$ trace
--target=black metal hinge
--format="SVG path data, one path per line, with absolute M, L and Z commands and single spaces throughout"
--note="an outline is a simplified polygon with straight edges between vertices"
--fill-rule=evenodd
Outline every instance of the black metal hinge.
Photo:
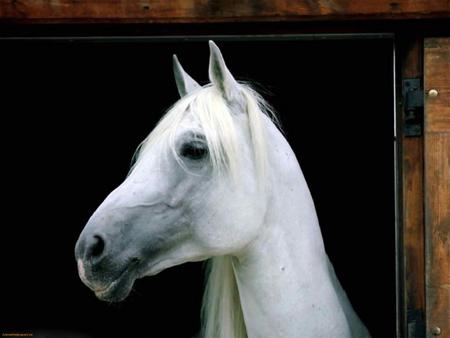
M 423 132 L 423 116 L 424 106 L 423 91 L 421 81 L 421 79 L 417 78 L 409 78 L 403 80 L 402 87 L 403 100 L 404 124 L 403 131 L 405 136 L 409 137 L 416 136 L 421 136 Z

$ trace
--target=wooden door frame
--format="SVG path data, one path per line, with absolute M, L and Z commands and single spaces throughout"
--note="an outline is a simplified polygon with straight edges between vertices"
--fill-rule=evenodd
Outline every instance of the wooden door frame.
M 398 289 L 398 334 L 402 337 L 425 337 L 425 282 L 424 251 L 424 211 L 423 206 L 424 196 L 423 177 L 424 173 L 423 164 L 423 134 L 415 136 L 405 136 L 405 99 L 402 88 L 403 80 L 411 78 L 423 79 L 422 62 L 422 37 L 412 37 L 399 41 L 397 68 L 398 79 L 396 84 L 397 90 L 397 173 L 398 177 L 397 184 L 397 243 L 399 250 L 397 255 Z

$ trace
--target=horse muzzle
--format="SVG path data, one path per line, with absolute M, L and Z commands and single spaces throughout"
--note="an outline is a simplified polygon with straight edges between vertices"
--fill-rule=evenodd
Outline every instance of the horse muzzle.
M 98 298 L 105 301 L 116 302 L 120 301 L 126 298 L 131 290 L 137 275 L 137 270 L 141 259 L 135 257 L 121 258 L 122 254 L 111 251 L 108 241 L 105 236 L 99 233 L 91 234 L 82 233 L 75 247 L 75 254 L 79 276 L 83 283 L 93 291 Z

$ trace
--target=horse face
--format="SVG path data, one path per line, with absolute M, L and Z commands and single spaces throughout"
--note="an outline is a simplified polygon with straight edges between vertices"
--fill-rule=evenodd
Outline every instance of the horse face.
M 241 152 L 239 177 L 233 178 L 228 174 L 216 175 L 208 158 L 208 148 L 201 130 L 191 122 L 177 132 L 175 144 L 177 154 L 157 143 L 140 161 L 125 181 L 109 195 L 92 216 L 80 236 L 76 248 L 80 276 L 84 283 L 92 289 L 100 299 L 113 301 L 122 299 L 127 296 L 136 278 L 157 273 L 165 269 L 185 262 L 202 260 L 215 255 L 236 254 L 255 237 L 264 214 L 263 201 L 258 191 L 245 128 L 237 133 Z M 244 117 L 239 117 L 237 123 L 245 124 Z
M 129 293 L 136 278 L 155 274 L 165 269 L 185 262 L 202 260 L 216 255 L 237 254 L 256 237 L 264 216 L 265 200 L 258 187 L 246 113 L 238 111 L 242 105 L 234 101 L 232 121 L 234 125 L 234 136 L 239 159 L 234 177 L 227 172 L 217 173 L 210 157 L 211 149 L 201 123 L 192 112 L 187 111 L 171 138 L 172 142 L 155 142 L 144 154 L 126 180 L 108 196 L 91 217 L 80 236 L 75 251 L 80 278 L 101 300 L 116 301 L 124 299 Z M 212 81 L 225 96 L 225 90 L 232 93 L 229 85 L 220 87 Z M 216 57 L 221 57 L 218 51 L 212 50 Z M 183 88 L 193 88 L 192 84 Z

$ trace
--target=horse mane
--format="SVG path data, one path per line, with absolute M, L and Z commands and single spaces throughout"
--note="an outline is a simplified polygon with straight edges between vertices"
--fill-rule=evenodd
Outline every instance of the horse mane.
M 145 155 L 148 150 L 157 142 L 166 142 L 179 163 L 184 167 L 175 147 L 175 139 L 176 131 L 187 114 L 192 114 L 198 122 L 205 137 L 213 170 L 219 174 L 226 172 L 233 177 L 237 177 L 238 159 L 237 142 L 232 110 L 217 88 L 211 85 L 207 85 L 183 97 L 169 109 L 154 129 L 139 147 L 135 155 L 136 159 L 133 169 Z M 213 257 L 208 261 L 205 273 L 206 281 L 202 305 L 202 336 L 218 338 L 246 338 L 247 334 L 233 266 L 233 259 L 231 255 Z M 265 180 L 267 156 L 267 150 L 265 132 L 264 115 L 268 116 L 278 127 L 278 123 L 272 109 L 260 95 L 247 84 L 240 83 L 239 89 L 243 98 L 245 113 L 247 114 L 258 182 L 262 184 Z
M 229 255 L 213 257 L 206 262 L 206 281 L 205 290 L 203 296 L 201 312 L 202 326 L 202 330 L 201 337 L 207 338 L 211 337 L 226 338 L 247 338 L 247 333 L 236 280 L 233 267 L 233 257 Z

